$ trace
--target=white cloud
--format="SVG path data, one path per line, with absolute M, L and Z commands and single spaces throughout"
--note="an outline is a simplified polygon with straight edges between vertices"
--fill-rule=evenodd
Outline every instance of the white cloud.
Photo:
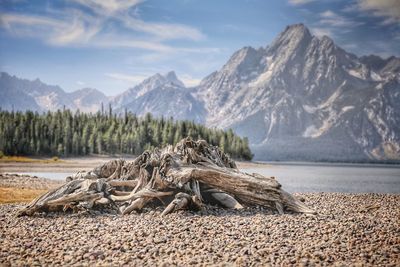
M 27 15 L 12 13 L 3 14 L 0 16 L 1 20 L 0 26 L 4 27 L 9 32 L 18 36 L 38 38 L 49 44 L 62 46 L 67 45 L 77 45 L 86 43 L 101 30 L 101 25 L 98 20 L 88 16 L 84 16 L 79 11 L 75 11 L 68 14 L 66 17 L 57 19 L 50 17 Z
M 55 27 L 56 28 L 65 26 L 65 24 L 61 21 L 55 19 L 37 16 L 27 15 L 8 13 L 10 14 L 1 14 L 0 18 L 1 24 L 1 26 L 6 27 L 4 28 L 10 29 L 15 25 L 39 25 L 51 27 Z
M 119 73 L 105 73 L 104 75 L 110 78 L 120 81 L 127 82 L 135 84 L 142 82 L 142 81 L 150 76 L 151 75 L 131 75 Z
M 124 11 L 139 4 L 140 3 L 144 1 L 142 0 L 72 0 L 75 2 L 85 6 L 91 9 L 95 12 L 100 15 L 106 15 L 108 16 L 113 15 L 119 12 Z
M 187 74 L 183 74 L 183 75 L 180 76 L 182 77 L 178 77 L 187 87 L 191 87 L 196 86 L 201 82 L 201 79 L 195 78 Z
M 91 9 L 91 10 L 99 15 L 110 17 L 119 20 L 127 27 L 135 31 L 144 32 L 163 39 L 185 39 L 200 40 L 206 37 L 197 28 L 179 24 L 146 22 L 138 18 L 138 13 L 136 8 L 133 13 L 126 12 L 131 8 L 136 6 L 144 0 L 110 0 L 106 1 L 102 0 L 74 0 L 74 1 Z
M 303 5 L 314 1 L 316 0 L 289 0 L 289 3 L 292 5 Z
M 80 44 L 85 44 L 91 41 L 97 34 L 101 29 L 101 22 L 94 20 L 85 20 L 74 17 L 73 21 L 69 25 L 64 27 L 60 30 L 54 35 L 49 37 L 49 43 L 57 45 Z
M 128 37 L 124 37 L 119 35 L 118 36 L 113 34 L 114 35 L 109 35 L 98 37 L 94 45 L 98 47 L 113 48 L 117 47 L 131 48 L 135 48 L 152 51 L 163 53 L 172 53 L 174 50 L 174 48 L 167 45 L 149 40 L 141 40 Z
M 340 15 L 330 10 L 327 10 L 327 11 L 320 13 L 320 19 L 319 23 L 323 25 L 327 25 L 333 27 L 354 27 L 359 26 L 364 24 L 365 23 L 355 21 L 346 17 Z
M 151 34 L 162 39 L 182 39 L 201 40 L 205 38 L 204 34 L 201 33 L 198 29 L 188 26 L 179 24 L 165 23 L 159 23 L 145 22 L 141 20 L 126 15 L 126 16 L 120 18 L 125 26 L 136 31 L 142 32 L 146 33 Z
M 138 17 L 137 12 L 128 12 L 134 8 L 143 0 L 111 0 L 107 1 L 99 0 L 74 0 L 78 5 L 55 11 L 48 8 L 46 15 L 38 16 L 29 14 L 13 13 L 6 13 L 0 14 L 0 26 L 7 30 L 11 34 L 24 37 L 38 38 L 51 45 L 60 46 L 78 46 L 119 47 L 136 48 L 160 52 L 169 53 L 172 51 L 185 49 L 190 53 L 192 48 L 177 47 L 177 48 L 166 45 L 163 40 L 181 39 L 198 41 L 204 39 L 205 35 L 199 30 L 193 27 L 181 24 L 167 23 L 159 23 L 143 21 Z M 116 22 L 119 27 L 116 27 Z M 85 8 L 81 9 L 83 5 Z
M 80 86 L 84 86 L 85 84 L 85 82 L 81 81 L 77 80 L 79 81 L 76 81 L 76 84 Z
M 385 24 L 400 23 L 400 4 L 399 0 L 358 0 L 358 6 L 361 10 L 369 12 L 373 12 L 371 14 L 375 16 L 383 17 L 385 18 L 384 22 Z
M 310 30 L 314 35 L 319 37 L 326 36 L 333 37 L 334 34 L 333 33 L 332 29 L 328 28 L 316 27 L 311 27 Z

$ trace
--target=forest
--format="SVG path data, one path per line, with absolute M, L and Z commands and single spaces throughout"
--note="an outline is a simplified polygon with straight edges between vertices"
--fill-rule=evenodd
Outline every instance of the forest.
M 195 140 L 204 139 L 210 144 L 219 146 L 224 152 L 229 154 L 234 159 L 251 160 L 252 155 L 247 138 L 241 138 L 230 129 L 226 131 L 214 128 L 209 128 L 191 121 L 175 121 L 171 118 L 155 118 L 150 114 L 140 117 L 126 111 L 120 116 L 113 114 L 111 107 L 107 112 L 101 111 L 94 114 L 89 113 L 73 112 L 69 110 L 59 110 L 55 112 L 40 113 L 31 111 L 19 112 L 0 111 L 0 153 L 7 155 L 58 156 L 62 157 L 95 154 L 127 154 L 138 155 L 146 150 L 150 150 L 155 147 L 162 147 L 168 144 L 175 144 L 183 138 L 189 136 Z

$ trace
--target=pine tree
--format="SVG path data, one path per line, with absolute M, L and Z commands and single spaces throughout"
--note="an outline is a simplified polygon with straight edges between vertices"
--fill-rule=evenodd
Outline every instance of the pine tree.
M 162 118 L 158 119 L 154 118 L 149 114 L 140 118 L 126 111 L 120 118 L 113 114 L 110 106 L 108 114 L 101 112 L 94 114 L 88 114 L 77 112 L 73 113 L 68 110 L 49 112 L 42 114 L 30 112 L 16 112 L 0 111 L 0 151 L 10 155 L 49 155 L 68 156 L 95 153 L 119 153 L 140 154 L 146 149 L 178 143 L 183 137 L 190 136 L 196 139 L 204 139 L 212 145 L 218 145 L 226 152 L 236 158 L 251 159 L 252 157 L 247 138 L 240 138 L 231 130 L 226 132 L 216 129 L 210 129 L 192 122 L 186 121 L 175 122 L 172 118 L 166 119 Z

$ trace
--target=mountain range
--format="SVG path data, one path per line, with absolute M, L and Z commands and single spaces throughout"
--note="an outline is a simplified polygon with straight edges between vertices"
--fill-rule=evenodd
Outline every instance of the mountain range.
M 110 99 L 98 90 L 90 88 L 85 88 L 69 93 L 66 92 L 58 86 L 48 85 L 37 79 L 33 81 L 25 79 L 21 79 L 4 72 L 0 72 L 0 107 L 4 110 L 22 110 L 43 111 L 52 110 L 52 111 L 65 108 L 73 110 L 77 110 L 78 109 L 84 112 L 95 112 L 101 107 L 101 103 L 107 104 Z
M 162 116 L 193 120 L 211 127 L 231 128 L 240 135 L 248 137 L 256 160 L 335 160 L 341 161 L 400 160 L 400 59 L 395 57 L 384 59 L 374 55 L 359 57 L 346 51 L 337 45 L 327 36 L 319 37 L 313 36 L 303 24 L 290 25 L 268 46 L 259 48 L 245 47 L 235 52 L 223 67 L 204 78 L 198 86 L 187 89 L 172 71 L 164 75 L 157 74 L 119 95 L 110 98 L 95 89 L 84 89 L 71 93 L 66 93 L 59 87 L 46 85 L 38 80 L 33 81 L 23 80 L 2 72 L 0 79 L 0 105 L 2 109 L 29 110 L 53 110 L 64 106 L 71 109 L 79 109 L 86 112 L 98 110 L 101 104 L 110 103 L 115 111 L 121 113 L 126 109 L 140 115 L 150 112 L 155 116 Z

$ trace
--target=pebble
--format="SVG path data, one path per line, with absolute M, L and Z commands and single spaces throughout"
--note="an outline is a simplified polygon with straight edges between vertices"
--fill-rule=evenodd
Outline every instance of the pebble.
M 23 174 L 19 175 L 20 174 L 13 174 L 3 173 L 0 177 L 0 187 L 9 187 L 20 188 L 44 190 L 51 189 L 55 188 L 63 184 L 63 181 L 60 181 L 52 180 L 44 178 L 40 178 L 36 176 L 31 176 Z
M 95 265 L 106 266 L 124 265 L 131 266 L 216 266 L 274 266 L 278 265 L 315 266 L 400 266 L 400 195 L 374 194 L 308 193 L 295 195 L 304 199 L 306 204 L 318 211 L 318 215 L 310 216 L 299 214 L 276 215 L 266 209 L 248 208 L 242 211 L 228 210 L 210 207 L 201 215 L 188 211 L 182 211 L 161 218 L 159 209 L 125 216 L 56 214 L 38 214 L 33 217 L 15 217 L 16 212 L 23 206 L 18 204 L 0 205 L 0 266 L 44 265 L 69 266 Z M 370 205 L 380 206 L 376 209 L 365 211 Z

